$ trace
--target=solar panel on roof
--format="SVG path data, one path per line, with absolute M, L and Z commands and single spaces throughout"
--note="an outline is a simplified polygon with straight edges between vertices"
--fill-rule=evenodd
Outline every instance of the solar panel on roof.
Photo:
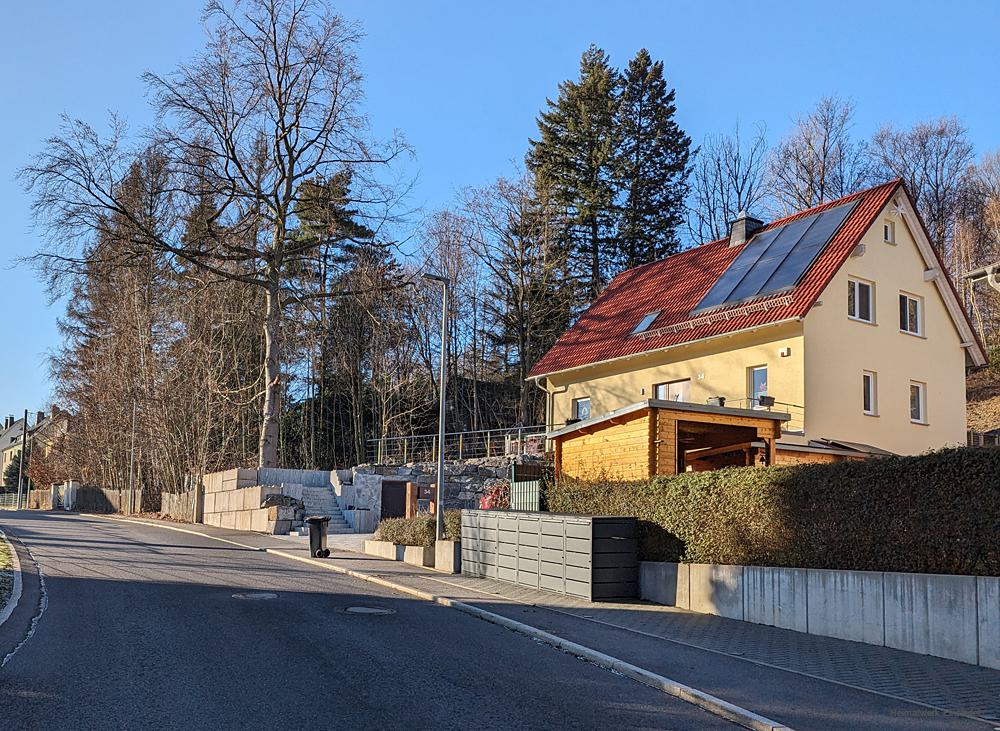
M 697 305 L 695 312 L 751 299 L 794 287 L 833 237 L 855 206 L 856 200 L 828 210 L 798 219 L 755 235 Z

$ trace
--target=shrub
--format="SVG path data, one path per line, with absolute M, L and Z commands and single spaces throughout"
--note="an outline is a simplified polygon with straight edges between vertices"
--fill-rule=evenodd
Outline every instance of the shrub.
M 558 512 L 638 516 L 640 523 L 640 555 L 647 560 L 676 560 L 711 563 L 912 572 L 1000 575 L 1000 448 L 953 448 L 914 457 L 889 457 L 824 465 L 736 468 L 659 478 L 639 483 L 576 482 L 563 480 L 548 489 L 549 509 Z
M 447 510 L 444 514 L 444 525 L 445 539 L 453 541 L 460 541 L 461 537 L 461 510 Z
M 402 545 L 430 547 L 434 544 L 436 531 L 435 520 L 433 516 L 420 515 L 412 518 L 388 518 L 381 521 L 376 532 L 376 539 Z
M 376 532 L 376 539 L 402 545 L 430 547 L 434 544 L 436 533 L 436 524 L 434 516 L 421 515 L 409 519 L 403 518 L 388 518 L 381 521 Z M 461 510 L 447 510 L 444 514 L 444 531 L 446 540 L 460 541 L 461 533 Z
M 496 478 L 485 481 L 484 486 L 484 493 L 480 500 L 479 508 L 486 510 L 491 509 L 506 510 L 510 508 L 510 484 L 508 480 L 500 478 Z

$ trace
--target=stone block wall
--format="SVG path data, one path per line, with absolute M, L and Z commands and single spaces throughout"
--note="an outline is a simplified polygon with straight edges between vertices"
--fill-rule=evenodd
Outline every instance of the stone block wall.
M 261 507 L 262 502 L 271 495 L 284 495 L 301 501 L 303 487 L 301 483 L 289 483 L 278 485 L 257 485 L 258 469 L 234 469 L 223 472 L 210 474 L 204 476 L 203 519 L 204 524 L 231 529 L 276 534 L 287 534 L 297 517 L 295 508 L 287 506 Z
M 537 463 L 545 460 L 529 455 L 519 455 L 472 459 L 445 463 L 444 509 L 477 509 L 488 481 L 498 479 L 509 479 L 511 464 Z M 437 463 L 412 463 L 401 465 L 361 465 L 353 469 L 356 485 L 358 475 L 377 475 L 381 477 L 416 483 L 420 485 L 429 485 L 436 482 Z

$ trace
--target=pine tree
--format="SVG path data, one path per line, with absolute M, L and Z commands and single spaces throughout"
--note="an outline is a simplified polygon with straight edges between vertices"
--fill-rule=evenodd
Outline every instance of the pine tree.
M 618 182 L 622 190 L 621 220 L 617 240 L 615 264 L 623 269 L 659 259 L 676 252 L 680 246 L 678 233 L 683 221 L 690 169 L 691 141 L 675 121 L 675 89 L 669 89 L 664 78 L 662 61 L 653 62 L 647 50 L 642 48 L 631 61 L 623 78 L 618 117 L 620 146 L 617 161 Z
M 606 53 L 592 44 L 581 57 L 579 80 L 560 83 L 558 99 L 547 101 L 547 108 L 537 120 L 541 139 L 530 141 L 531 147 L 527 157 L 527 167 L 552 191 L 553 199 L 566 213 L 566 226 L 560 241 L 569 255 L 574 276 L 587 300 L 596 296 L 608 280 L 616 230 L 615 154 L 618 147 L 616 120 L 617 95 L 620 75 L 610 64 Z

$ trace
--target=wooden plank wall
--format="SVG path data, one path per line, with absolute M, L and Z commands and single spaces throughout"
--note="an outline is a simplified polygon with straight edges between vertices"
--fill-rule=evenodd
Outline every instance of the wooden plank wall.
M 654 435 L 653 452 L 655 456 L 653 474 L 662 475 L 676 475 L 678 470 L 678 422 L 694 422 L 712 424 L 723 426 L 742 426 L 756 428 L 757 438 L 768 441 L 771 452 L 771 464 L 775 463 L 774 445 L 781 435 L 780 422 L 769 419 L 747 417 L 731 415 L 671 411 L 666 409 L 655 409 L 653 413 L 654 427 L 653 431 Z
M 769 464 L 776 464 L 775 442 L 781 437 L 781 424 L 773 419 L 734 415 L 675 411 L 667 409 L 649 409 L 622 416 L 619 421 L 594 425 L 591 431 L 583 430 L 556 439 L 556 460 L 557 476 L 581 479 L 642 480 L 655 475 L 675 475 L 678 470 L 678 434 L 680 422 L 694 422 L 724 426 L 750 427 L 756 431 L 756 438 L 768 442 L 770 454 Z
M 598 479 L 633 480 L 644 479 L 650 476 L 650 418 L 648 410 L 622 416 L 621 421 L 611 424 L 606 423 L 595 425 L 593 433 L 577 432 L 557 439 L 557 460 L 560 476 L 579 479 Z

